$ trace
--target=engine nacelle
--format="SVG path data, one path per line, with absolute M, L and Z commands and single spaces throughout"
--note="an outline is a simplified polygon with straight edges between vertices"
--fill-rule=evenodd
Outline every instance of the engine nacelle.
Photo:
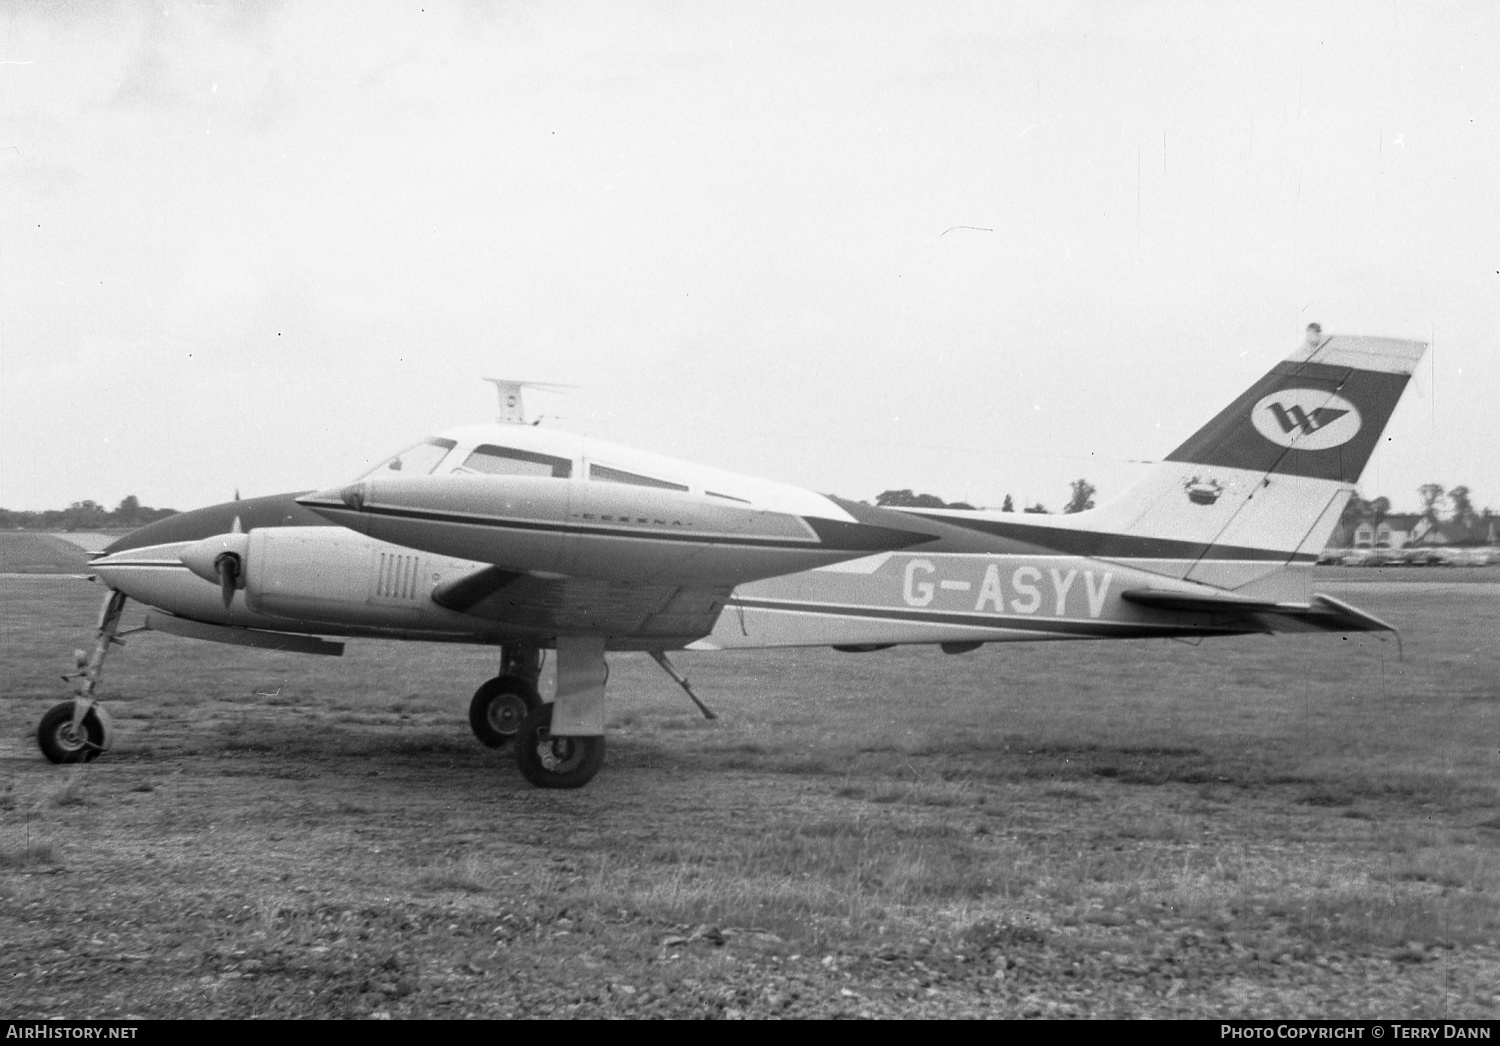
M 354 624 L 401 628 L 417 624 L 431 610 L 438 611 L 430 599 L 433 587 L 442 577 L 432 569 L 431 556 L 368 539 L 340 527 L 280 527 L 257 529 L 249 533 L 243 570 L 246 604 L 253 613 L 339 624 Z

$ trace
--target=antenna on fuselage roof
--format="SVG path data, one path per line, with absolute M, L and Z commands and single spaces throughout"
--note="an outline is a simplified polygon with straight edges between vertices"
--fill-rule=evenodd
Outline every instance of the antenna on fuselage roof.
M 556 392 L 564 392 L 572 390 L 575 386 L 553 383 L 485 378 L 496 386 L 499 398 L 499 413 L 496 420 L 501 423 L 520 424 L 537 424 L 541 418 L 529 419 L 526 415 L 524 405 L 523 390 L 530 388 Z

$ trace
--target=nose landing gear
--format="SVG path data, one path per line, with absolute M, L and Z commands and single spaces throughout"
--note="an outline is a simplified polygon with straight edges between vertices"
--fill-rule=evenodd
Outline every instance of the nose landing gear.
M 44 756 L 55 764 L 89 762 L 111 746 L 112 726 L 109 715 L 96 697 L 102 684 L 103 667 L 110 647 L 125 643 L 118 626 L 128 597 L 122 592 L 112 589 L 104 602 L 96 629 L 95 645 L 91 652 L 77 651 L 75 655 L 78 671 L 62 677 L 74 683 L 75 699 L 55 705 L 41 718 L 37 734 L 38 744 Z

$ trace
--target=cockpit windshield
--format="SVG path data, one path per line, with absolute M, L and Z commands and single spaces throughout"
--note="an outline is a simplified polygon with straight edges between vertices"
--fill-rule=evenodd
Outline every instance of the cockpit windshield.
M 382 477 L 394 471 L 404 476 L 420 476 L 430 474 L 456 444 L 455 440 L 433 437 L 409 447 L 357 478 L 361 479 Z

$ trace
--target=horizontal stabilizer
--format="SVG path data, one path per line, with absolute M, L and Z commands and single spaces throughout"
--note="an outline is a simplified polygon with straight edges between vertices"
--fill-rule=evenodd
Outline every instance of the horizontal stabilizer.
M 1381 619 L 1347 603 L 1322 593 L 1316 593 L 1313 597 L 1314 601 L 1321 604 L 1345 621 L 1357 622 L 1358 626 L 1349 630 L 1383 631 L 1398 632 L 1395 627 Z
M 1190 612 L 1223 613 L 1253 613 L 1279 610 L 1285 608 L 1306 608 L 1308 604 L 1287 604 L 1249 599 L 1231 594 L 1190 593 L 1152 589 L 1140 589 L 1121 592 L 1121 598 L 1129 602 L 1154 608 Z
M 1356 607 L 1325 594 L 1315 594 L 1311 603 L 1266 601 L 1249 599 L 1229 593 L 1189 592 L 1154 589 L 1138 589 L 1121 592 L 1121 598 L 1127 602 L 1162 610 L 1202 614 L 1257 616 L 1263 623 L 1266 632 L 1322 631 L 1352 632 L 1361 631 L 1397 631 L 1394 626 Z

